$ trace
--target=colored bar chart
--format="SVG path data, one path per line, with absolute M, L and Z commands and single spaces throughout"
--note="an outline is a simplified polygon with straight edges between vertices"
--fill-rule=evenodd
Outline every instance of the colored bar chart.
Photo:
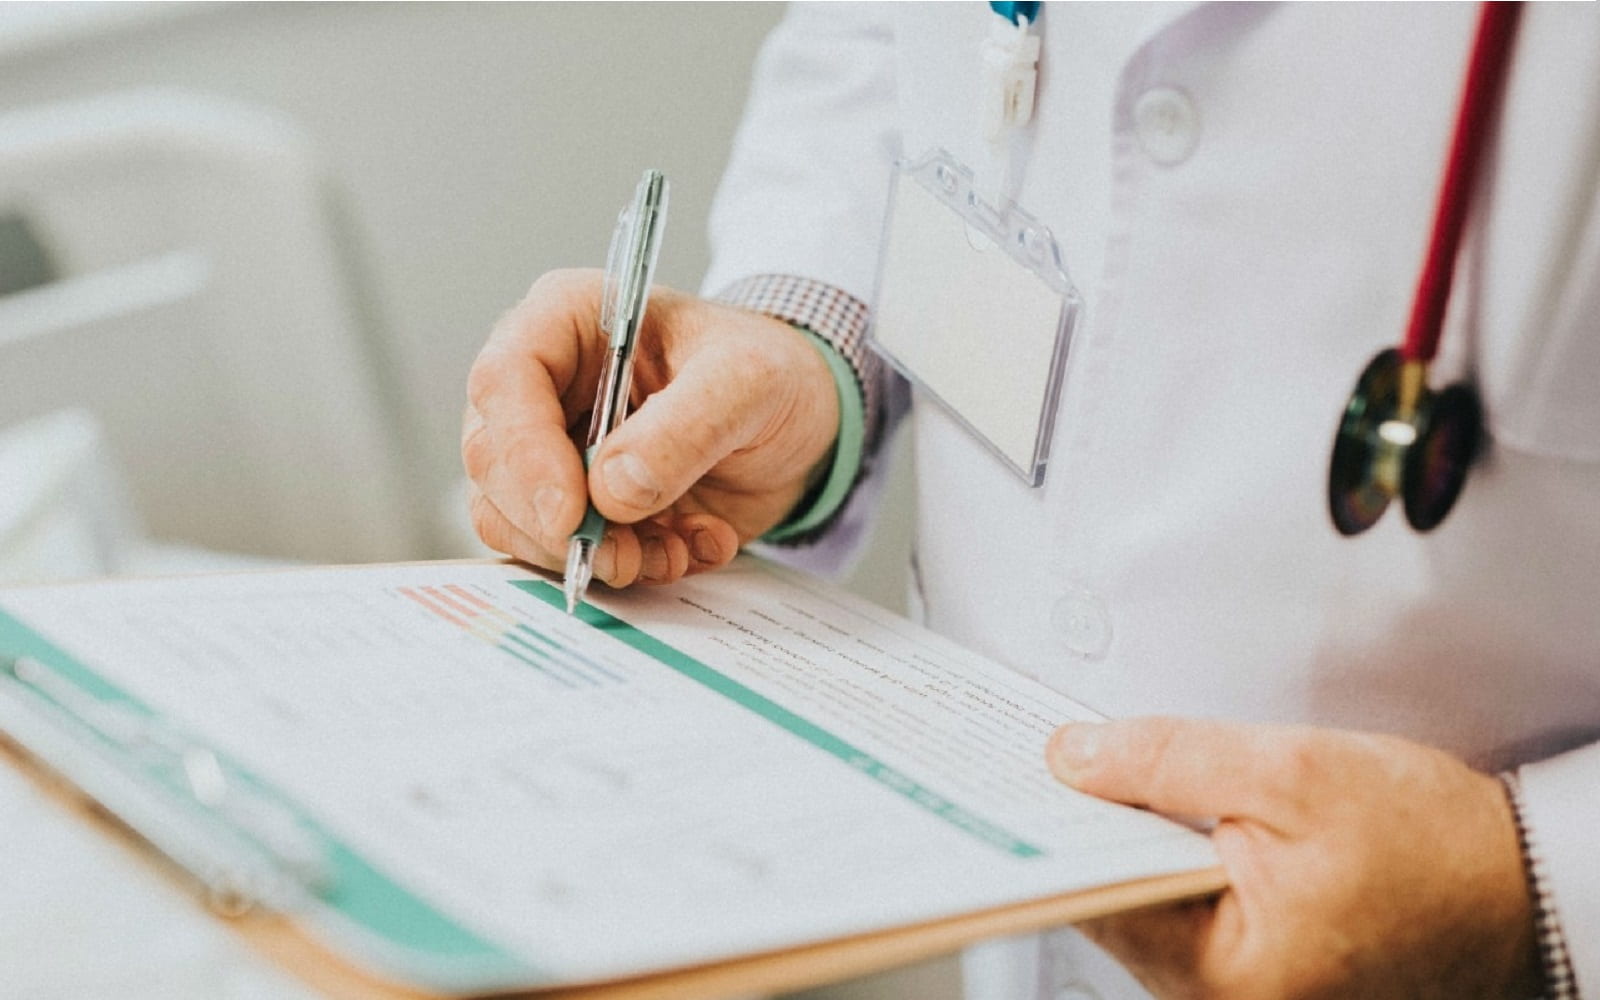
M 557 685 L 571 689 L 621 684 L 628 680 L 619 667 L 605 664 L 581 652 L 495 600 L 492 594 L 483 588 L 447 584 L 442 586 L 399 587 L 394 592 L 439 619 L 517 659 Z

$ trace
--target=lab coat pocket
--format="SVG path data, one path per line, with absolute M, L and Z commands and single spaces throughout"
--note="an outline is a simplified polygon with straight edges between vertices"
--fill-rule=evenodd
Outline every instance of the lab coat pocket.
M 1547 134 L 1509 136 L 1517 142 L 1499 152 L 1502 159 L 1489 203 L 1486 252 L 1477 255 L 1466 278 L 1469 304 L 1478 326 L 1478 365 L 1490 431 L 1497 446 L 1548 458 L 1600 462 L 1600 172 L 1600 124 L 1564 131 L 1559 145 Z M 1528 163 L 1535 156 L 1548 157 L 1551 162 Z
M 1568 289 L 1568 294 L 1583 301 L 1539 329 L 1531 330 L 1503 349 L 1506 354 L 1498 366 L 1485 366 L 1484 377 L 1488 428 L 1496 446 L 1543 457 L 1600 463 L 1600 268 L 1595 268 Z
M 1515 309 L 1509 301 L 1486 299 L 1481 310 L 1480 369 L 1488 426 L 1496 446 L 1545 457 L 1592 462 L 1600 461 L 1600 192 L 1598 188 L 1586 222 L 1575 225 L 1567 238 L 1538 249 L 1545 266 L 1527 269 Z M 1489 291 L 1496 291 L 1491 273 Z

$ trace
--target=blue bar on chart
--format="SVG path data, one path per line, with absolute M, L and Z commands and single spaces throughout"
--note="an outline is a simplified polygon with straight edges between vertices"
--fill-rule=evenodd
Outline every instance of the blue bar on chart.
M 560 686 L 572 689 L 626 683 L 626 678 L 615 667 L 606 665 L 564 644 L 497 602 L 483 589 L 450 584 L 442 586 L 399 587 L 395 592 L 440 619 L 515 658 Z

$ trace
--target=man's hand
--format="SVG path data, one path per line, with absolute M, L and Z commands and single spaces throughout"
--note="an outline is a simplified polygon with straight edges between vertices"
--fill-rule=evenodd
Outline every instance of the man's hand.
M 1166 998 L 1338 998 L 1342 1000 L 1524 998 L 1536 995 L 1539 973 L 1531 909 L 1513 819 L 1500 783 L 1441 752 L 1399 738 L 1298 727 L 1253 726 L 1159 718 L 1062 727 L 1053 737 L 1046 754 L 1058 778 L 1089 794 L 1184 816 L 1217 818 L 1212 838 L 1231 885 L 1217 898 L 1091 921 L 1080 929 L 1123 962 L 1155 995 Z
M 804 494 L 810 473 L 829 453 L 839 426 L 837 388 L 824 360 L 803 334 L 783 322 L 659 287 L 653 290 L 640 337 L 633 378 L 633 414 L 608 436 L 585 479 L 581 453 L 607 339 L 597 326 L 603 278 L 599 271 L 562 271 L 540 277 L 523 301 L 497 324 L 471 370 L 462 440 L 463 461 L 474 486 L 471 506 L 475 529 L 487 545 L 544 568 L 559 569 L 589 497 L 610 523 L 595 556 L 595 577 L 613 586 L 667 582 L 727 563 L 742 545 L 779 522 Z

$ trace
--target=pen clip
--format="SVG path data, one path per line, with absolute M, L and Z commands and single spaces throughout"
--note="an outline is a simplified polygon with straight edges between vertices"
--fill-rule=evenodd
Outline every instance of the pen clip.
M 627 237 L 634 207 L 631 202 L 619 211 L 607 251 L 599 324 L 600 329 L 614 342 L 616 333 L 619 308 L 619 297 L 622 292 L 623 257 L 628 243 Z

